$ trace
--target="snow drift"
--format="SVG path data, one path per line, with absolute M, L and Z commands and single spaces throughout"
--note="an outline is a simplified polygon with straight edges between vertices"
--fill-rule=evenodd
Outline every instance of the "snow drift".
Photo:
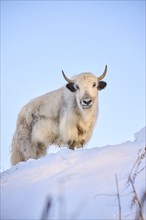
M 136 201 L 133 200 L 134 196 L 132 188 L 128 178 L 131 176 L 137 193 L 139 198 L 140 199 L 146 190 L 145 185 L 145 131 L 145 127 L 135 135 L 135 140 L 132 142 L 128 141 L 119 145 L 111 146 L 107 146 L 102 148 L 80 149 L 73 151 L 66 148 L 62 148 L 56 153 L 51 153 L 45 157 L 37 160 L 31 159 L 26 162 L 22 162 L 1 174 L 1 219 L 13 220 L 16 219 L 29 219 L 33 220 L 50 219 L 91 219 L 108 220 L 119 219 L 120 209 L 119 210 L 118 195 L 120 199 L 121 211 L 122 219 L 132 220 L 135 219 L 136 212 L 138 208 L 136 205 Z M 118 184 L 118 188 L 116 183 L 115 175 L 117 176 Z M 49 214 L 44 215 L 46 207 Z M 117 191 L 119 188 L 119 194 Z

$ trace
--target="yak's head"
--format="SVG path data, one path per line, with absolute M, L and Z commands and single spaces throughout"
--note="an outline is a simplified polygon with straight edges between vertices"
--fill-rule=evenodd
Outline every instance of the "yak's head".
M 105 77 L 107 70 L 107 66 L 105 66 L 105 69 L 102 75 L 98 77 L 97 77 L 91 73 L 82 73 L 78 75 L 76 75 L 73 79 L 69 79 L 62 70 L 62 73 L 64 78 L 68 83 L 66 86 L 71 92 L 76 93 L 76 100 L 79 107 L 83 109 L 87 109 L 91 108 L 94 104 L 94 102 L 97 98 L 98 94 L 98 91 L 104 89 L 107 83 L 101 80 Z

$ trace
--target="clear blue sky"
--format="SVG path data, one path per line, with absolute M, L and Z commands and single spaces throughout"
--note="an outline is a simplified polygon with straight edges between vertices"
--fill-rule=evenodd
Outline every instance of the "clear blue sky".
M 1 168 L 5 169 L 9 167 L 10 149 L 12 137 L 15 130 L 17 116 L 22 106 L 33 98 L 57 88 L 63 86 L 65 82 L 61 74 L 62 68 L 69 77 L 75 74 L 86 71 L 90 71 L 98 76 L 102 73 L 106 64 L 108 65 L 108 72 L 106 77 L 107 87 L 105 90 L 100 92 L 99 103 L 99 118 L 91 140 L 86 147 L 99 147 L 111 144 L 116 144 L 128 140 L 132 140 L 133 134 L 145 125 L 145 1 L 136 1 L 1 1 Z

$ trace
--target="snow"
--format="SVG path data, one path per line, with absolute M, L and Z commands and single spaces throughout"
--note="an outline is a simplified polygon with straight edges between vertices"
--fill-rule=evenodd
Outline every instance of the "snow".
M 56 153 L 49 153 L 46 157 L 38 159 L 39 160 L 30 159 L 26 162 L 22 162 L 1 173 L 1 220 L 28 219 L 34 220 L 51 219 L 89 219 L 110 220 L 119 219 L 119 209 L 117 193 L 117 187 L 115 177 L 117 174 L 120 200 L 121 204 L 121 209 L 122 219 L 133 220 L 137 209 L 135 204 L 131 209 L 131 202 L 133 198 L 133 193 L 132 188 L 128 180 L 129 174 L 133 178 L 135 171 L 137 174 L 134 183 L 139 199 L 146 190 L 145 183 L 145 158 L 141 159 L 139 165 L 134 164 L 144 151 L 145 145 L 145 127 L 135 134 L 135 138 L 134 142 L 128 141 L 118 145 L 102 147 L 103 148 L 79 149 L 73 151 L 64 147 L 59 149 Z M 47 205 L 49 206 L 48 213 L 48 217 L 44 213 Z M 43 213 L 46 217 L 42 217 Z M 50 202 L 50 205 L 46 202 Z

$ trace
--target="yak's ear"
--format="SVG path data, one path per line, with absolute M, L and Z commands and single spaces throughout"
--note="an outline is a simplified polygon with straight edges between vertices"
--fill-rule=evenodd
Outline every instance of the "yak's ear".
M 100 90 L 104 89 L 106 87 L 107 83 L 103 81 L 99 81 L 98 84 L 97 89 Z
M 74 86 L 74 83 L 69 83 L 65 86 L 72 92 L 76 92 L 76 90 Z

